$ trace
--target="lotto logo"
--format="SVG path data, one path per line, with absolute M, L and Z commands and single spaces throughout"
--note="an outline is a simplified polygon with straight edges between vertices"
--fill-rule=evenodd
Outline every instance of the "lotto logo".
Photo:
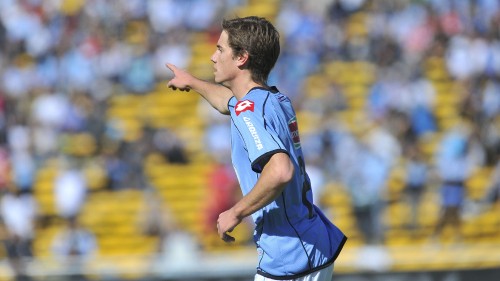
M 254 110 L 254 104 L 252 101 L 246 100 L 242 100 L 237 103 L 235 107 L 235 112 L 237 116 L 242 112 L 249 110 L 253 112 Z

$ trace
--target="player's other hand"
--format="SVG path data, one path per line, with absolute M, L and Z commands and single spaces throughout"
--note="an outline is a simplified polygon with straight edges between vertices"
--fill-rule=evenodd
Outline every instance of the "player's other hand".
M 166 63 L 166 67 L 171 70 L 173 74 L 173 78 L 169 81 L 168 80 L 167 86 L 172 89 L 175 90 L 180 89 L 178 90 L 190 92 L 189 81 L 192 77 L 192 75 L 185 71 L 178 68 L 174 65 L 169 63 Z
M 238 218 L 234 216 L 231 210 L 229 210 L 220 214 L 218 219 L 217 222 L 217 227 L 218 233 L 221 239 L 226 242 L 234 242 L 235 238 L 232 236 L 227 233 L 229 233 L 242 221 L 238 219 Z

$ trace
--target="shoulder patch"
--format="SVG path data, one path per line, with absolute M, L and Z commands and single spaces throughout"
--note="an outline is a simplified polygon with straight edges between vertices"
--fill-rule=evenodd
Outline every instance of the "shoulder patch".
M 249 110 L 253 112 L 254 112 L 254 102 L 247 100 L 242 100 L 235 104 L 235 112 L 237 116 L 241 113 L 246 111 Z
M 288 125 L 295 148 L 298 149 L 301 147 L 300 137 L 298 127 L 297 121 L 296 117 L 294 117 L 288 121 Z

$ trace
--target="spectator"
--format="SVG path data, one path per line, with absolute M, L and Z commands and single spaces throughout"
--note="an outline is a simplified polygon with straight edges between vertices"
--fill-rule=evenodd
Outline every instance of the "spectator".
M 54 198 L 57 214 L 62 218 L 70 220 L 78 216 L 85 202 L 87 194 L 87 183 L 82 171 L 77 168 L 76 163 L 71 163 L 70 160 L 62 160 L 69 162 L 62 163 L 54 182 Z
M 7 237 L 4 242 L 6 250 L 7 258 L 16 278 L 23 278 L 27 275 L 26 271 L 27 261 L 34 257 L 33 252 L 33 240 L 35 236 L 35 227 L 37 216 L 37 204 L 31 193 L 20 190 L 13 186 L 9 186 L 3 195 L 0 201 L 0 210 Z
M 10 183 L 11 179 L 11 173 L 12 169 L 10 161 L 10 156 L 8 152 L 8 150 L 1 146 L 0 147 L 0 191 L 4 191 Z
M 446 226 L 450 225 L 453 229 L 454 236 L 457 242 L 460 242 L 462 238 L 461 227 L 462 223 L 461 212 L 466 195 L 465 182 L 472 172 L 474 167 L 473 162 L 471 162 L 467 137 L 462 131 L 451 131 L 443 140 L 436 159 L 437 171 L 441 181 L 440 196 L 441 194 L 441 212 L 433 233 L 433 240 L 437 240 Z
M 187 164 L 189 161 L 185 147 L 181 140 L 171 131 L 167 129 L 158 129 L 153 134 L 152 140 L 154 148 L 158 150 L 166 159 L 170 163 L 183 164 Z
M 52 252 L 65 268 L 67 273 L 69 271 L 69 280 L 77 280 L 79 281 L 86 280 L 84 276 L 84 265 L 93 257 L 94 257 L 98 249 L 96 237 L 91 231 L 83 227 L 78 221 L 78 217 L 75 216 L 68 219 L 66 222 L 65 228 L 55 235 L 52 241 Z
M 128 91 L 139 94 L 144 94 L 153 89 L 155 82 L 155 77 L 153 59 L 153 54 L 150 53 L 148 42 L 149 38 L 143 38 L 147 32 L 146 27 L 141 21 L 136 23 L 142 31 L 138 31 L 137 34 L 133 34 L 131 40 L 139 40 L 141 41 L 131 45 L 131 59 L 128 66 L 125 69 L 120 78 L 120 82 L 125 86 Z M 138 39 L 134 39 L 137 35 Z
M 359 227 L 367 244 L 372 245 L 378 245 L 384 243 L 384 226 L 382 218 L 384 207 L 384 194 L 386 190 L 386 183 L 388 175 L 388 166 L 383 159 L 367 147 L 362 147 L 360 153 L 360 164 L 358 178 L 351 187 L 351 191 L 355 216 Z
M 482 211 L 489 209 L 496 202 L 500 201 L 500 151 L 497 151 L 495 156 L 496 158 L 496 163 L 494 167 L 493 171 L 490 177 L 489 184 L 483 196 L 479 201 L 479 206 Z
M 147 186 L 143 191 L 143 200 L 140 211 L 138 213 L 138 220 L 141 231 L 143 235 L 154 237 L 158 237 L 159 242 L 158 243 L 157 252 L 160 253 L 163 251 L 163 247 L 170 234 L 178 230 L 178 226 L 170 209 L 165 205 L 161 199 L 162 197 L 153 186 Z
M 372 151 L 370 147 L 361 141 L 354 135 L 347 133 L 339 137 L 335 145 L 337 168 L 341 181 L 346 188 L 351 198 L 352 205 L 358 229 L 361 233 L 364 242 L 371 245 L 378 245 L 384 241 L 384 227 L 382 221 L 382 213 L 384 205 L 383 198 L 388 172 L 388 165 L 382 157 Z
M 426 162 L 424 161 L 422 153 L 417 143 L 408 147 L 407 152 L 406 177 L 405 191 L 410 208 L 410 218 L 408 226 L 411 230 L 416 230 L 418 226 L 419 211 L 419 207 L 423 193 L 426 189 L 426 186 L 429 179 L 428 172 L 429 174 L 429 168 Z
M 54 237 L 52 246 L 53 252 L 58 258 L 62 260 L 75 258 L 87 259 L 94 255 L 97 249 L 97 245 L 95 235 L 80 224 L 77 217 L 73 217 L 67 220 L 65 228 Z
M 120 155 L 115 151 L 108 151 L 104 156 L 105 167 L 107 176 L 107 190 L 120 190 L 126 188 L 128 184 L 127 181 L 127 176 L 130 169 L 130 165 L 122 159 Z

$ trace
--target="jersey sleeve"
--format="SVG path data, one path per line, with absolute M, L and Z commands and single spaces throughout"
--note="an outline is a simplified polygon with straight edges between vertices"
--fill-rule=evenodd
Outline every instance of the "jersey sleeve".
M 280 152 L 288 153 L 279 137 L 278 133 L 267 123 L 265 113 L 265 103 L 266 99 L 253 98 L 249 98 L 235 102 L 231 102 L 234 106 L 234 111 L 232 115 L 233 122 L 245 144 L 248 152 L 248 156 L 251 162 L 252 170 L 258 173 L 260 173 L 273 154 Z

